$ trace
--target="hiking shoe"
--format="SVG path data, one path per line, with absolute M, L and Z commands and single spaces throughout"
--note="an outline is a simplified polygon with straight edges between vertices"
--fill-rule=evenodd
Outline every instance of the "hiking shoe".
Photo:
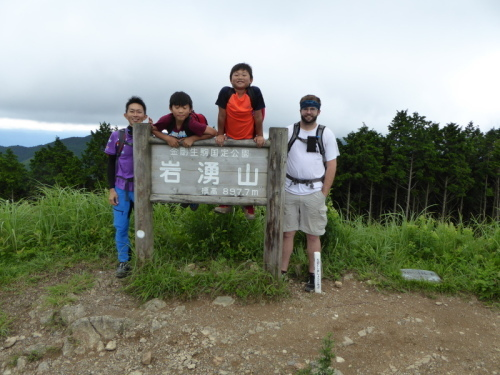
M 246 219 L 251 220 L 255 219 L 255 217 L 254 206 L 245 206 L 243 209 Z
M 281 280 L 285 282 L 289 282 L 290 281 L 287 271 L 285 271 L 281 270 L 280 277 Z
M 192 211 L 196 211 L 198 209 L 199 205 L 199 204 L 194 203 L 188 204 L 190 203 L 182 203 L 179 205 L 183 208 L 185 208 L 189 207 Z
M 115 274 L 117 278 L 123 278 L 129 275 L 131 271 L 131 268 L 128 262 L 120 262 L 118 266 Z
M 222 214 L 226 214 L 231 212 L 232 211 L 232 207 L 227 205 L 220 205 L 214 209 L 214 212 Z
M 310 274 L 309 277 L 309 279 L 306 284 L 304 290 L 307 292 L 314 292 L 315 290 L 315 283 L 314 274 Z

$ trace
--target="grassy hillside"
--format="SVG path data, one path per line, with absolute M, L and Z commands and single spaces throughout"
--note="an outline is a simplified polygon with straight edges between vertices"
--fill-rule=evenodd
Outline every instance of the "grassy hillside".
M 429 294 L 440 293 L 476 295 L 480 299 L 494 303 L 500 299 L 500 223 L 451 224 L 423 216 L 408 219 L 396 214 L 387 217 L 383 223 L 366 224 L 363 220 L 346 221 L 334 210 L 330 202 L 328 206 L 328 224 L 326 233 L 322 238 L 323 277 L 338 280 L 346 272 L 355 273 L 357 277 L 379 288 L 397 290 L 419 290 Z M 247 221 L 240 209 L 229 215 L 216 215 L 210 205 L 201 205 L 196 213 L 177 204 L 155 204 L 154 209 L 154 258 L 143 267 L 135 267 L 133 274 L 127 281 L 129 291 L 144 300 L 156 297 L 192 298 L 198 295 L 218 293 L 227 293 L 243 298 L 268 298 L 286 295 L 286 282 L 275 280 L 263 270 L 263 238 L 265 227 L 265 208 L 257 206 L 257 220 Z M 11 281 L 38 275 L 49 274 L 87 262 L 114 267 L 116 260 L 112 214 L 106 195 L 59 188 L 45 188 L 36 201 L 0 202 L 0 287 L 8 285 Z M 298 233 L 289 271 L 289 277 L 303 279 L 307 271 L 307 257 L 305 253 L 305 236 Z M 439 283 L 404 280 L 400 270 L 408 268 L 435 271 L 443 281 Z

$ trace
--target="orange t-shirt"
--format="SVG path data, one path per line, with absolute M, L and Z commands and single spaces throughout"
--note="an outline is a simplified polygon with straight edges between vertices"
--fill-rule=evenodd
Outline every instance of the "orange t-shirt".
M 252 139 L 255 135 L 255 124 L 251 102 L 249 95 L 245 93 L 241 97 L 236 93 L 230 97 L 226 107 L 226 115 L 225 132 L 227 137 L 238 140 L 245 139 Z

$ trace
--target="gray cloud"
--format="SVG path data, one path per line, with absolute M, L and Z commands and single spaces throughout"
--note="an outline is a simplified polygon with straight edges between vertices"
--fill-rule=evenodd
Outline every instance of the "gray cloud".
M 195 110 L 208 116 L 210 124 L 215 125 L 216 111 L 215 101 L 221 86 L 229 84 L 229 70 L 236 62 L 246 61 L 254 67 L 254 84 L 262 89 L 267 106 L 265 127 L 288 125 L 298 119 L 298 100 L 303 94 L 314 93 L 324 101 L 320 121 L 329 125 L 339 137 L 356 130 L 364 123 L 383 134 L 398 109 L 409 109 L 440 123 L 456 122 L 464 126 L 472 120 L 484 130 L 499 126 L 500 112 L 498 105 L 489 105 L 492 95 L 500 95 L 491 87 L 500 85 L 499 69 L 491 67 L 491 72 L 483 71 L 489 61 L 500 63 L 500 47 L 498 43 L 500 6 L 494 1 L 364 1 L 271 2 L 258 0 L 247 4 L 236 4 L 230 1 L 146 1 L 142 2 L 89 0 L 84 2 L 17 0 L 1 4 L 2 14 L 9 14 L 0 25 L 0 42 L 3 47 L 0 74 L 0 117 L 81 124 L 97 124 L 103 121 L 122 126 L 125 100 L 132 95 L 142 96 L 147 103 L 150 116 L 155 120 L 168 111 L 168 98 L 173 91 L 184 90 L 193 97 Z M 462 79 L 473 74 L 474 80 Z

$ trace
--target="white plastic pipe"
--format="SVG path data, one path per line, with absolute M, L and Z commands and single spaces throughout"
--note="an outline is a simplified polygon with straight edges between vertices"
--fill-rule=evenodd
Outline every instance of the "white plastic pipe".
M 314 252 L 314 259 L 315 279 L 315 293 L 321 293 L 321 277 L 322 279 L 321 271 L 322 267 L 321 260 L 321 253 L 319 252 Z

